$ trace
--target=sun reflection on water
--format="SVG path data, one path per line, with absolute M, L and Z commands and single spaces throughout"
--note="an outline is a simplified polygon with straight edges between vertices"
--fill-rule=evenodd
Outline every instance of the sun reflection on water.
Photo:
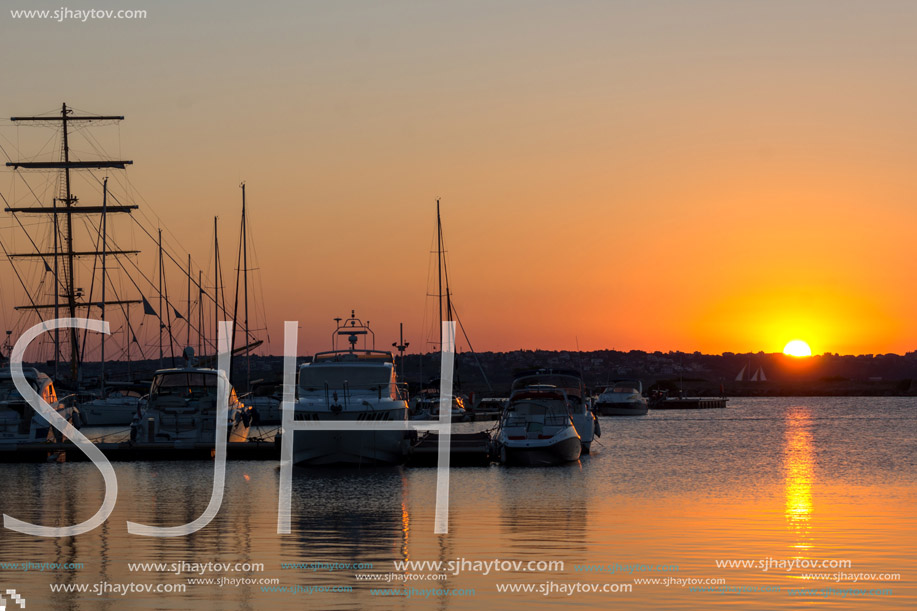
M 813 509 L 812 486 L 815 477 L 814 470 L 815 462 L 813 442 L 811 430 L 811 418 L 808 408 L 798 407 L 787 412 L 784 451 L 785 475 L 785 514 L 788 528 L 795 536 L 795 544 L 790 546 L 800 554 L 812 548 L 810 532 Z

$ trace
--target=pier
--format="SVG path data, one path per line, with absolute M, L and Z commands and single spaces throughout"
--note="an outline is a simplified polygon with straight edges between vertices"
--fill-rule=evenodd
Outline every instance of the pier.
M 211 443 L 133 443 L 129 442 L 111 443 L 94 443 L 94 445 L 111 461 L 163 461 L 186 460 L 211 460 L 216 451 Z M 74 443 L 67 441 L 56 443 L 40 443 L 0 444 L 0 462 L 83 462 L 91 460 Z M 252 441 L 248 442 L 227 442 L 227 460 L 280 460 L 280 447 L 272 441 Z
M 450 443 L 450 466 L 488 466 L 492 461 L 490 435 L 485 431 L 471 433 L 452 433 Z M 439 441 L 439 434 L 431 431 L 420 437 L 413 447 L 407 463 L 410 466 L 434 466 L 438 463 Z
M 702 398 L 698 397 L 693 398 L 689 397 L 683 398 L 674 397 L 668 398 L 660 402 L 650 405 L 650 409 L 702 409 L 725 408 L 728 400 L 727 398 L 717 397 Z

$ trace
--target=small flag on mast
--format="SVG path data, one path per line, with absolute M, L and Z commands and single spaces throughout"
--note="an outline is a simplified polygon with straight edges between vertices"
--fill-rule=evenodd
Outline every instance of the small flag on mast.
M 156 312 L 152 306 L 145 297 L 141 296 L 144 312 L 145 315 L 150 315 L 157 316 Z

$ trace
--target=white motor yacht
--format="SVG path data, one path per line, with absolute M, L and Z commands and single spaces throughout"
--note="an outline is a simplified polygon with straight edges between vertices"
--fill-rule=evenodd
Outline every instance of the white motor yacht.
M 146 402 L 144 395 L 149 391 L 149 387 L 144 387 L 136 384 L 114 386 L 103 398 L 95 397 L 81 402 L 79 406 L 81 418 L 85 426 L 129 426 L 142 410 Z
M 20 443 L 39 442 L 60 440 L 60 434 L 36 411 L 27 402 L 15 386 L 11 371 L 7 366 L 0 369 L 0 449 L 7 448 L 12 449 Z M 77 409 L 65 401 L 59 401 L 53 382 L 49 376 L 32 368 L 23 368 L 23 376 L 32 389 L 59 414 L 72 424 L 78 427 L 80 423 Z
M 416 420 L 439 419 L 440 401 L 439 389 L 428 389 L 427 388 L 420 391 L 412 400 L 411 419 Z M 458 395 L 454 395 L 452 399 L 451 416 L 452 421 L 469 421 L 471 417 L 466 407 L 466 401 L 465 397 Z
M 407 422 L 408 406 L 403 390 L 398 386 L 392 353 L 366 347 L 367 336 L 374 337 L 372 330 L 352 313 L 351 318 L 338 325 L 333 334 L 332 350 L 315 354 L 311 361 L 300 366 L 294 415 L 295 420 L 323 422 L 333 421 L 354 422 Z M 410 447 L 410 437 L 407 430 L 373 430 L 295 430 L 293 445 L 294 463 L 304 465 L 374 465 L 397 464 L 404 462 Z M 337 340 L 346 335 L 350 348 L 337 350 Z M 364 341 L 362 350 L 356 347 L 360 335 Z
M 599 415 L 618 416 L 643 415 L 648 412 L 648 401 L 642 394 L 642 383 L 638 381 L 620 381 L 609 387 L 596 399 L 595 410 Z
M 496 435 L 496 445 L 501 463 L 531 466 L 543 466 L 559 464 L 578 460 L 582 452 L 581 440 L 571 417 L 569 398 L 563 390 L 546 386 L 516 389 L 511 396 L 501 418 Z
M 218 379 L 223 378 L 229 386 L 228 413 L 228 442 L 243 442 L 247 440 L 252 417 L 250 409 L 242 403 L 223 372 L 219 370 L 195 367 L 189 364 L 185 367 L 155 371 L 146 405 L 139 416 L 131 425 L 131 440 L 140 443 L 206 444 L 215 442 L 217 419 Z
M 597 418 L 593 412 L 591 402 L 587 396 L 583 379 L 578 371 L 571 369 L 538 369 L 521 372 L 516 375 L 512 387 L 513 392 L 527 388 L 558 389 L 563 391 L 566 397 L 571 417 L 582 444 L 582 454 L 588 454 L 591 449 L 591 444 L 595 438 L 601 436 L 601 432 Z

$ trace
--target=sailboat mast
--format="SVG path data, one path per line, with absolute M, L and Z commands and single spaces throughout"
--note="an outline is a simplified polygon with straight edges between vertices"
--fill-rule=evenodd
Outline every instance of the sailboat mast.
M 124 116 L 74 115 L 72 110 L 63 102 L 59 116 L 44 116 L 10 117 L 10 121 L 43 123 L 59 121 L 62 135 L 60 161 L 10 161 L 5 165 L 14 169 L 61 170 L 58 197 L 53 198 L 52 206 L 7 207 L 6 212 L 30 214 L 51 214 L 53 218 L 54 266 L 54 304 L 32 304 L 28 306 L 17 306 L 17 309 L 39 311 L 53 307 L 55 318 L 60 318 L 61 299 L 66 299 L 66 307 L 70 317 L 76 318 L 77 308 L 90 307 L 89 303 L 77 301 L 82 297 L 82 290 L 76 287 L 74 262 L 77 256 L 100 255 L 100 251 L 74 252 L 73 215 L 125 212 L 135 209 L 137 205 L 95 206 L 77 206 L 78 199 L 72 193 L 71 169 L 123 169 L 133 162 L 124 160 L 72 160 L 70 154 L 70 125 L 75 122 L 80 123 L 96 121 L 122 121 Z M 78 384 L 81 378 L 79 341 L 78 330 L 74 327 L 69 330 L 71 377 Z M 59 376 L 59 362 L 62 352 L 59 332 L 55 329 L 55 375 Z M 13 254 L 12 257 L 48 256 L 48 252 Z M 136 252 L 110 250 L 106 249 L 106 255 L 117 256 Z M 138 301 L 118 300 L 120 304 L 136 303 Z M 64 227 L 60 227 L 60 215 L 64 216 Z M 58 208 L 58 202 L 63 202 L 63 208 Z
M 203 304 L 203 299 L 202 270 L 199 269 L 198 293 L 198 318 L 199 322 L 198 329 L 198 355 L 202 355 L 204 325 Z
M 190 346 L 191 328 L 191 295 L 192 275 L 191 254 L 188 255 L 187 290 L 187 305 L 186 313 L 187 311 L 186 328 L 186 346 Z
M 246 391 L 250 390 L 251 374 L 249 331 L 248 309 L 247 262 L 247 233 L 246 210 L 245 183 L 243 182 L 241 186 L 242 190 L 242 242 L 244 302 L 244 334 L 246 365 Z
M 438 299 L 438 303 L 440 327 L 444 317 L 442 297 L 443 299 L 442 286 L 443 277 L 442 262 L 443 255 L 442 248 L 442 230 L 440 212 L 440 201 L 437 197 L 436 203 L 437 215 L 437 247 Z
M 70 318 L 76 318 L 76 307 L 74 273 L 73 233 L 72 220 L 72 206 L 75 200 L 72 195 L 71 185 L 69 148 L 68 110 L 66 103 L 63 103 L 61 113 L 63 140 L 63 167 L 65 184 L 66 238 L 65 251 L 67 258 L 66 272 L 68 277 L 67 294 L 67 304 Z M 71 327 L 70 334 L 71 353 L 70 358 L 72 379 L 76 382 L 79 375 L 79 357 L 77 328 Z
M 124 309 L 125 312 L 126 324 L 125 334 L 127 335 L 126 341 L 127 363 L 127 377 L 128 381 L 132 381 L 131 370 L 131 346 L 134 340 L 134 333 L 130 323 L 130 307 L 128 303 Z
M 215 287 L 214 302 L 214 326 L 215 356 L 217 352 L 216 345 L 217 331 L 219 323 L 219 310 L 218 306 L 219 292 L 219 258 L 218 235 L 218 217 L 214 216 L 214 283 Z
M 60 294 L 59 271 L 59 224 L 57 210 L 58 198 L 53 198 L 53 248 L 54 268 L 53 272 L 54 278 L 54 315 L 55 319 L 59 319 Z M 60 329 L 55 327 L 54 334 L 54 357 L 55 379 L 59 379 L 60 341 Z
M 101 296 L 101 319 L 104 324 L 106 312 L 105 308 L 106 302 L 106 267 L 107 245 L 107 186 L 108 176 L 103 179 L 102 219 L 102 252 L 101 261 L 102 273 Z M 101 397 L 105 397 L 105 332 L 101 336 L 101 349 L 100 356 L 101 366 L 100 383 Z
M 158 313 L 159 323 L 159 368 L 162 369 L 164 356 L 163 347 L 163 341 L 162 334 L 164 325 L 162 320 L 163 304 L 163 265 L 161 227 L 158 231 L 158 251 L 159 279 L 158 283 L 159 305 Z

